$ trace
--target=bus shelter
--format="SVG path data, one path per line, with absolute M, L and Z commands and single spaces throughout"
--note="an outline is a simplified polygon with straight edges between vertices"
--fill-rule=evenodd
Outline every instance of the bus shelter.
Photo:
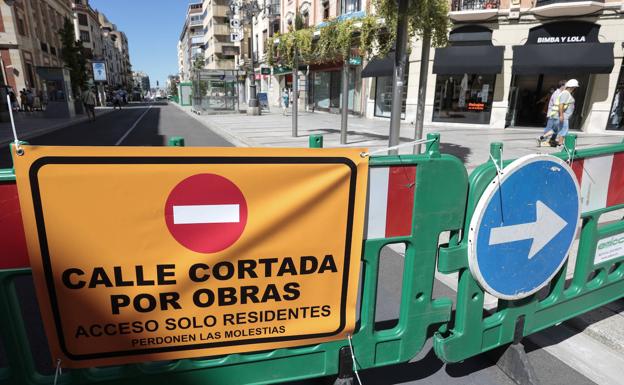
M 210 113 L 228 111 L 239 111 L 239 89 L 237 81 L 239 71 L 235 70 L 216 70 L 204 69 L 195 72 L 192 79 L 193 94 L 192 101 L 192 108 L 195 113 Z

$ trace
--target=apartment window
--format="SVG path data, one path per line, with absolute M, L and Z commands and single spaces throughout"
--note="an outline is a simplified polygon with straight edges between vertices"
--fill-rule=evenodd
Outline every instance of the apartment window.
M 50 47 L 50 53 L 55 56 L 57 55 L 57 52 L 55 47 L 51 46 Z
M 17 21 L 18 33 L 22 36 L 27 36 L 26 31 L 25 23 L 23 17 L 20 15 L 18 15 Z
M 360 0 L 341 0 L 341 12 L 344 14 L 359 11 L 360 9 Z
M 90 35 L 88 31 L 82 31 L 81 29 L 80 34 L 80 40 L 83 42 L 90 42 Z
M 46 43 L 42 42 L 41 41 L 40 46 L 42 51 L 47 53 L 48 51 L 48 47 Z
M 34 79 L 34 75 L 32 63 L 26 62 L 26 73 L 27 87 L 33 87 L 35 86 Z
M 330 15 L 330 6 L 329 1 L 325 1 L 322 3 L 322 7 L 323 17 L 322 17 L 324 20 L 329 19 Z
M 266 52 L 267 43 L 268 41 L 268 30 L 264 29 L 262 33 L 263 39 L 263 52 Z
M 309 17 L 309 12 L 306 8 L 306 10 L 302 11 L 302 16 L 304 27 L 309 27 L 309 22 L 310 18 Z
M 78 21 L 79 25 L 86 26 L 88 26 L 88 20 L 87 15 L 82 13 L 78 13 Z

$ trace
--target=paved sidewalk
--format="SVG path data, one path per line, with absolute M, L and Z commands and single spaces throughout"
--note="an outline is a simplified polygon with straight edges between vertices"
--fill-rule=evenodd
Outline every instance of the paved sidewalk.
M 341 117 L 337 114 L 303 112 L 299 113 L 298 137 L 292 137 L 291 132 L 292 116 L 284 116 L 279 112 L 264 113 L 259 116 L 249 116 L 244 114 L 198 115 L 191 112 L 190 107 L 182 107 L 174 103 L 178 107 L 238 146 L 268 147 L 308 147 L 308 136 L 312 134 L 323 134 L 325 147 L 339 147 Z M 560 151 L 549 147 L 536 147 L 536 139 L 543 130 L 534 128 L 494 129 L 472 128 L 448 128 L 438 126 L 425 128 L 425 132 L 439 132 L 441 136 L 441 152 L 455 155 L 463 161 L 469 171 L 489 159 L 489 146 L 491 142 L 499 141 L 504 143 L 504 158 L 508 159 L 534 153 L 550 153 Z M 349 116 L 348 127 L 348 147 L 366 147 L 372 151 L 382 149 L 388 146 L 389 119 L 371 119 Z M 619 135 L 607 134 L 598 135 L 578 133 L 578 148 L 621 142 L 624 137 Z M 410 124 L 401 124 L 401 142 L 406 143 L 414 140 L 414 126 Z M 400 153 L 405 154 L 413 152 L 411 147 L 400 148 Z
M 44 112 L 15 112 L 14 117 L 18 139 L 24 140 L 76 124 L 89 120 L 86 114 L 77 115 L 72 118 L 60 118 L 52 119 L 44 117 Z M 14 138 L 10 122 L 0 122 L 0 144 L 2 146 L 14 141 Z M 96 108 L 96 118 L 104 114 L 109 113 L 113 109 L 105 108 Z

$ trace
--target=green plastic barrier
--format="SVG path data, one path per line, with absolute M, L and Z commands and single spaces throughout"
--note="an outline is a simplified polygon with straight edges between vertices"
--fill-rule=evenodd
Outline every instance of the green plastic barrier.
M 370 168 L 416 166 L 416 178 L 412 185 L 414 193 L 414 207 L 412 212 L 411 235 L 399 237 L 366 240 L 362 260 L 361 305 L 358 326 L 352 338 L 353 348 L 359 370 L 410 361 L 421 350 L 431 330 L 445 324 L 450 320 L 452 301 L 448 298 L 432 298 L 439 234 L 446 231 L 457 231 L 463 227 L 468 183 L 466 170 L 459 159 L 439 153 L 439 135 L 430 134 L 426 152 L 418 155 L 371 157 Z M 184 384 L 268 384 L 334 375 L 351 369 L 349 340 L 342 340 L 310 346 L 253 353 L 163 362 L 152 362 L 122 366 L 64 371 L 57 384 L 155 385 Z M 30 269 L 0 270 L 0 342 L 5 349 L 9 367 L 0 369 L 0 384 L 53 384 L 53 369 L 47 374 L 38 373 L 28 339 L 28 331 L 20 309 L 20 299 L 15 288 L 15 280 L 30 275 Z M 399 318 L 395 326 L 385 330 L 375 330 L 375 315 L 380 253 L 383 247 L 393 243 L 404 243 L 406 247 Z
M 468 267 L 467 238 L 461 239 L 455 233 L 448 246 L 440 249 L 438 268 L 441 273 L 458 272 L 457 306 L 453 326 L 450 330 L 441 329 L 434 337 L 434 351 L 445 362 L 458 362 L 481 353 L 513 342 L 515 333 L 521 332 L 521 336 L 527 336 L 604 305 L 624 296 L 624 256 L 594 266 L 594 258 L 598 240 L 616 234 L 624 233 L 624 220 L 598 227 L 599 216 L 624 207 L 624 203 L 600 209 L 582 213 L 582 227 L 573 277 L 566 288 L 566 272 L 570 268 L 567 261 L 561 270 L 552 280 L 545 293 L 539 292 L 521 300 L 511 301 L 499 300 L 497 308 L 490 314 L 484 316 L 484 292 L 472 276 Z M 596 157 L 624 153 L 624 144 L 620 144 L 582 150 L 575 150 L 575 137 L 571 135 L 567 138 L 565 150 L 555 155 L 571 164 L 573 169 L 578 168 L 582 171 L 584 161 Z M 491 161 L 474 170 L 470 177 L 470 186 L 464 230 L 466 235 L 476 205 L 483 192 L 496 175 L 496 168 Z M 496 143 L 491 146 L 491 154 L 498 161 L 502 144 Z

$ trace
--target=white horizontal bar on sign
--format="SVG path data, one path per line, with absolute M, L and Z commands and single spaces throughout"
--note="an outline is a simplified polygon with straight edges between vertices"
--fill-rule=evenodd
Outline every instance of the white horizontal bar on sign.
M 173 206 L 173 224 L 200 224 L 223 223 L 236 223 L 240 222 L 240 208 L 238 204 L 226 204 L 222 205 L 195 205 Z

